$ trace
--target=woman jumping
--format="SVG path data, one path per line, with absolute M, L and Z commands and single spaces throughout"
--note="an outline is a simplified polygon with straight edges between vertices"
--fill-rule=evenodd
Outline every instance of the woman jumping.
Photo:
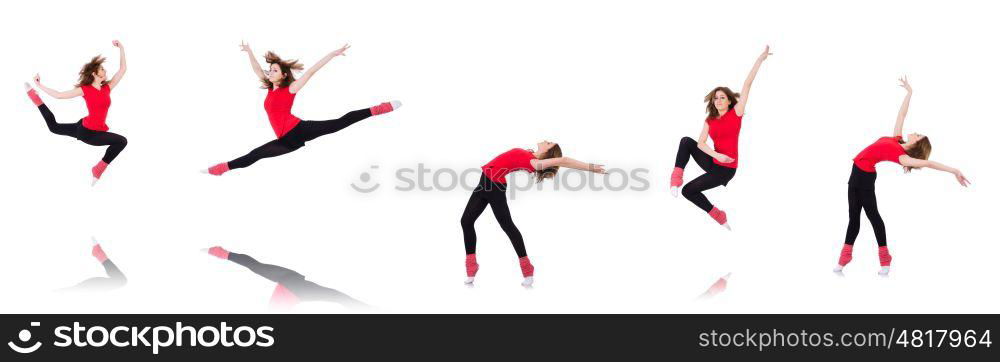
M 562 155 L 561 147 L 555 143 L 544 141 L 537 144 L 537 150 L 512 149 L 498 156 L 481 168 L 483 172 L 476 188 L 469 199 L 461 219 L 466 253 L 466 265 L 467 277 L 466 284 L 471 285 L 479 268 L 476 258 L 476 235 L 474 227 L 475 222 L 489 204 L 492 209 L 495 217 L 503 230 L 509 238 L 519 259 L 520 266 L 524 280 L 521 285 L 528 287 L 532 286 L 534 268 L 527 256 L 522 236 L 513 222 L 508 208 L 506 196 L 506 175 L 515 171 L 525 171 L 535 173 L 537 182 L 554 177 L 561 166 L 598 173 L 606 173 L 602 165 L 584 163 Z
M 306 280 L 304 276 L 292 270 L 274 265 L 264 264 L 247 255 L 229 252 L 221 247 L 217 246 L 204 250 L 209 254 L 218 258 L 231 261 L 245 267 L 255 273 L 277 284 L 270 300 L 271 308 L 290 308 L 304 301 L 311 301 L 334 302 L 353 309 L 364 308 L 368 306 L 343 293 L 333 289 L 324 287 L 313 282 Z
M 900 78 L 901 85 L 907 92 L 898 114 L 892 137 L 882 137 L 861 151 L 853 160 L 853 165 L 848 184 L 849 221 L 845 240 L 835 272 L 840 273 L 852 258 L 853 246 L 859 233 L 860 225 L 860 212 L 864 210 L 873 228 L 878 246 L 878 253 L 881 267 L 879 274 L 883 276 L 888 275 L 892 258 L 887 247 L 885 225 L 878 211 L 875 192 L 876 170 L 875 165 L 880 162 L 888 161 L 897 163 L 904 167 L 904 172 L 908 173 L 914 168 L 920 169 L 926 167 L 953 174 L 960 185 L 966 186 L 970 183 L 959 170 L 928 159 L 931 152 L 931 145 L 927 136 L 915 133 L 907 135 L 907 139 L 903 140 L 903 126 L 912 94 L 912 89 L 906 78 Z
M 697 142 L 689 137 L 683 137 L 680 142 L 673 171 L 670 180 L 671 193 L 676 198 L 683 181 L 683 173 L 689 159 L 693 159 L 706 172 L 689 182 L 680 192 L 684 197 L 709 214 L 717 222 L 729 230 L 726 213 L 712 204 L 702 192 L 720 186 L 726 186 L 735 175 L 738 162 L 738 146 L 742 120 L 752 84 L 761 65 L 770 54 L 768 45 L 758 58 L 743 85 L 741 93 L 734 93 L 727 87 L 717 87 L 705 96 L 707 118 Z M 707 145 L 708 137 L 712 138 L 714 149 Z
M 321 136 L 333 133 L 369 117 L 383 114 L 398 109 L 402 104 L 398 101 L 387 102 L 368 108 L 350 112 L 338 119 L 319 121 L 303 121 L 290 113 L 297 93 L 305 86 L 315 73 L 335 57 L 343 55 L 350 46 L 346 45 L 330 53 L 305 72 L 299 80 L 294 77 L 293 72 L 302 70 L 304 66 L 296 60 L 283 60 L 273 52 L 266 53 L 264 58 L 269 65 L 269 70 L 264 71 L 254 56 L 248 44 L 240 44 L 241 50 L 247 52 L 253 70 L 263 84 L 261 88 L 269 90 L 264 102 L 264 107 L 277 138 L 255 149 L 243 156 L 228 162 L 224 162 L 211 167 L 203 172 L 218 176 L 231 170 L 247 167 L 262 159 L 284 155 L 303 147 L 305 143 Z
M 25 82 L 25 88 L 30 99 L 38 108 L 51 132 L 60 135 L 73 137 L 89 145 L 98 146 L 108 146 L 104 156 L 91 170 L 93 178 L 92 185 L 98 181 L 110 163 L 120 154 L 127 144 L 125 137 L 108 131 L 106 119 L 111 102 L 110 94 L 112 89 L 116 87 L 126 72 L 126 60 L 124 48 L 120 42 L 116 40 L 112 44 L 120 50 L 120 66 L 118 71 L 110 80 L 106 78 L 106 72 L 103 66 L 104 57 L 96 56 L 80 70 L 78 83 L 74 89 L 62 92 L 51 89 L 41 84 L 39 75 L 35 75 L 34 82 L 39 89 L 56 99 L 66 99 L 82 96 L 85 101 L 89 114 L 76 123 L 57 123 L 56 118 L 29 84 Z

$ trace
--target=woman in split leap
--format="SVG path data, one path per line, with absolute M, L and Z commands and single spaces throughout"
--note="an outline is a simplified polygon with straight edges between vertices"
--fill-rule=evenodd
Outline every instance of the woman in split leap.
M 36 86 L 50 96 L 57 99 L 68 99 L 83 96 L 89 114 L 76 123 L 58 123 L 55 117 L 36 92 L 29 84 L 25 82 L 25 88 L 30 99 L 40 111 L 50 132 L 59 135 L 73 137 L 91 146 L 107 146 L 104 156 L 92 169 L 92 186 L 99 180 L 109 165 L 123 150 L 127 144 L 126 137 L 110 132 L 106 120 L 111 103 L 110 93 L 118 84 L 126 72 L 126 60 L 124 48 L 116 39 L 112 44 L 119 49 L 120 63 L 118 71 L 109 79 L 103 64 L 105 57 L 96 56 L 83 66 L 79 73 L 79 81 L 73 89 L 66 91 L 57 91 L 42 84 L 39 75 L 35 74 L 34 81 Z
M 507 187 L 506 175 L 515 171 L 524 171 L 534 173 L 537 182 L 554 177 L 561 166 L 598 173 L 605 173 L 603 166 L 581 162 L 568 157 L 563 157 L 560 146 L 555 143 L 544 141 L 537 144 L 536 150 L 514 148 L 498 156 L 481 168 L 483 172 L 476 188 L 470 197 L 461 218 L 466 254 L 467 285 L 472 285 L 479 266 L 476 259 L 476 236 L 474 224 L 486 207 L 490 206 L 499 224 L 510 240 L 518 257 L 523 279 L 522 286 L 531 287 L 533 283 L 534 268 L 528 257 L 521 234 L 513 222 L 507 203 L 506 191 Z
M 399 101 L 386 102 L 368 108 L 352 111 L 337 119 L 317 121 L 301 120 L 292 114 L 291 110 L 297 93 L 309 82 L 313 75 L 335 57 L 344 55 L 350 46 L 346 45 L 331 52 L 302 74 L 301 78 L 296 79 L 293 72 L 303 70 L 303 65 L 296 60 L 287 60 L 281 58 L 273 52 L 266 53 L 264 58 L 268 65 L 268 69 L 264 70 L 255 58 L 249 45 L 241 43 L 240 48 L 248 54 L 252 69 L 262 83 L 262 88 L 267 90 L 264 106 L 272 128 L 277 138 L 251 151 L 247 154 L 227 162 L 220 163 L 203 171 L 209 174 L 219 176 L 231 170 L 247 167 L 262 159 L 279 156 L 295 151 L 316 138 L 336 132 L 364 119 L 396 110 L 402 105 Z
M 670 182 L 671 192 L 674 197 L 678 197 L 678 189 L 683 196 L 705 212 L 719 224 L 729 229 L 727 214 L 712 204 L 703 193 L 710 189 L 721 186 L 726 186 L 735 175 L 739 158 L 738 151 L 739 135 L 746 106 L 748 102 L 750 89 L 760 67 L 771 53 L 768 46 L 764 52 L 760 54 L 744 83 L 741 93 L 734 93 L 727 87 L 717 87 L 707 94 L 704 100 L 707 104 L 706 109 L 708 116 L 704 122 L 703 128 L 697 141 L 689 137 L 683 137 L 680 142 Z M 687 183 L 682 189 L 684 169 L 691 158 L 706 172 Z M 710 137 L 715 148 L 709 146 L 707 142 Z
M 959 184 L 964 187 L 970 184 L 960 170 L 934 161 L 930 161 L 931 145 L 927 136 L 916 133 L 912 133 L 903 138 L 903 126 L 910 102 L 912 89 L 906 78 L 900 78 L 901 85 L 907 92 L 898 114 L 892 137 L 882 137 L 861 151 L 854 159 L 848 186 L 849 221 L 845 241 L 837 264 L 834 271 L 838 273 L 852 260 L 853 246 L 859 233 L 861 211 L 864 210 L 874 230 L 881 268 L 879 274 L 886 277 L 889 273 L 892 257 L 888 249 L 885 225 L 878 211 L 875 192 L 876 170 L 875 165 L 881 162 L 887 161 L 899 164 L 904 167 L 904 172 L 908 173 L 913 169 L 929 168 L 953 174 Z

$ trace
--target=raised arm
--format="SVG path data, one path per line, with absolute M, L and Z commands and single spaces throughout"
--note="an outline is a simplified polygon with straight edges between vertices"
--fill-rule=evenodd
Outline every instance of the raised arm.
M 967 186 L 971 184 L 962 173 L 961 171 L 956 168 L 950 167 L 938 162 L 927 160 L 918 159 L 905 155 L 901 155 L 899 158 L 899 163 L 905 167 L 918 168 L 926 167 L 937 170 L 953 174 L 958 182 L 963 186 Z
M 898 114 L 893 133 L 893 136 L 896 137 L 902 136 L 904 120 L 905 120 L 908 110 L 912 93 L 912 89 L 905 76 L 899 79 L 900 83 L 901 81 L 900 87 L 906 89 L 907 93 L 901 106 Z
M 708 145 L 707 142 L 709 135 L 709 127 L 707 122 L 706 122 L 700 135 L 698 141 L 698 148 L 715 159 L 722 163 L 730 163 L 734 161 L 732 158 L 727 155 L 717 152 Z
M 34 78 L 34 81 L 37 87 L 42 90 L 50 96 L 59 99 L 67 99 L 82 96 L 83 94 L 82 90 L 78 87 L 72 89 L 67 91 L 57 91 L 47 87 L 41 84 L 40 79 L 40 75 L 36 74 Z
M 304 87 L 314 74 L 335 57 L 338 56 L 344 55 L 345 51 L 350 48 L 350 45 L 346 44 L 341 48 L 336 50 L 328 54 L 307 70 L 304 73 L 301 77 L 293 82 L 289 87 L 289 93 L 297 93 L 302 87 Z
M 601 165 L 586 163 L 567 157 L 558 157 L 556 158 L 552 158 L 540 160 L 535 159 L 530 161 L 532 165 L 536 170 L 540 170 L 555 166 L 564 167 L 604 174 L 607 171 Z
M 736 106 L 735 110 L 737 115 L 742 117 L 745 111 L 745 108 L 748 102 L 751 86 L 756 76 L 759 69 L 768 56 L 774 54 L 769 52 L 769 46 L 766 46 L 765 50 L 759 56 L 744 83 L 740 95 L 740 99 Z
M 264 72 L 256 58 L 255 58 L 249 45 L 241 41 L 240 47 L 241 51 L 247 52 L 251 65 L 252 69 L 259 79 L 266 79 L 267 77 Z
M 127 69 L 125 52 L 122 44 L 117 40 L 113 40 L 113 46 L 119 48 L 120 58 L 120 66 L 117 72 L 111 79 L 107 85 L 112 89 L 118 84 L 126 72 Z

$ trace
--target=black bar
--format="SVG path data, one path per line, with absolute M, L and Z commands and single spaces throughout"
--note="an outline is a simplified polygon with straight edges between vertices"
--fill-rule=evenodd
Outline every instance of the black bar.
M 464 359 L 497 358 L 520 360 L 554 359 L 563 360 L 574 359 L 628 361 L 633 360 L 682 360 L 693 354 L 709 357 L 767 356 L 772 360 L 805 356 L 866 356 L 885 355 L 957 356 L 963 360 L 997 359 L 991 336 L 1000 321 L 999 315 L 32 315 L 2 315 L 0 319 L 1 342 L 15 342 L 19 348 L 42 343 L 36 352 L 21 355 L 8 347 L 0 348 L 0 361 L 98 357 L 102 360 L 172 360 L 189 356 L 232 359 L 287 359 L 332 360 L 347 357 L 366 360 Z M 56 337 L 56 327 L 69 327 L 62 334 L 72 339 L 75 322 L 82 326 L 79 340 L 86 341 L 89 332 L 93 342 L 101 343 L 108 331 L 118 326 L 117 341 L 132 343 L 132 336 L 149 327 L 145 335 L 149 347 L 136 338 L 137 346 L 115 347 L 109 342 L 103 347 L 57 347 L 52 343 L 66 341 Z M 893 339 L 889 346 L 848 347 L 835 345 L 827 347 L 802 347 L 802 343 L 820 340 L 827 332 L 837 339 L 845 333 L 864 334 L 863 341 L 875 340 L 880 332 Z M 232 342 L 235 329 L 246 347 L 205 347 L 224 326 L 229 327 L 227 339 Z M 741 347 L 730 345 L 740 341 L 739 335 L 759 337 L 758 345 Z M 168 334 L 175 338 L 170 346 L 153 348 L 155 332 L 164 343 Z M 765 333 L 776 345 L 778 336 L 785 338 L 782 346 L 761 346 Z M 190 346 L 191 330 L 205 334 L 195 347 Z M 181 326 L 184 347 L 175 346 L 178 322 Z M 961 334 L 962 346 L 952 347 L 954 335 Z M 22 329 L 32 334 L 26 343 L 20 340 Z M 726 340 L 722 333 L 729 334 L 730 347 L 720 347 Z M 938 344 L 940 330 L 944 330 L 944 345 Z M 914 333 L 920 335 L 921 345 L 916 346 Z M 793 337 L 801 343 L 792 346 Z M 39 326 L 31 327 L 30 322 L 39 322 Z

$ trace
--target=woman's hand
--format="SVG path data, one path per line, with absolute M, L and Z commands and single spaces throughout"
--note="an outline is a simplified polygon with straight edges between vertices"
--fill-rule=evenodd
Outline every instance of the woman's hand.
M 957 181 L 964 187 L 966 187 L 972 183 L 969 181 L 960 170 L 955 170 L 954 175 L 955 176 Z
M 113 46 L 118 48 L 122 50 L 124 50 L 124 48 L 120 41 L 116 40 L 113 40 L 112 42 Z
M 904 76 L 898 79 L 901 84 L 899 86 L 905 89 L 908 93 L 912 93 L 912 89 L 908 81 L 906 76 Z
M 241 51 L 248 52 L 248 53 L 252 51 L 251 50 L 250 46 L 243 41 L 241 41 L 240 48 Z
M 36 73 L 33 78 L 35 84 L 40 86 L 41 85 L 40 80 L 40 75 Z
M 332 52 L 332 54 L 335 58 L 335 56 L 340 56 L 345 55 L 346 50 L 350 48 L 350 44 L 346 44 L 339 49 L 338 49 Z
M 605 174 L 606 170 L 604 169 L 603 165 L 593 164 L 589 164 L 589 171 L 600 174 Z
M 762 54 L 758 57 L 758 62 L 762 62 L 767 59 L 767 58 L 769 55 L 773 55 L 773 53 L 771 53 L 769 49 L 769 45 L 768 44 L 765 48 L 765 49 Z
M 735 161 L 734 159 L 726 155 L 720 153 L 715 159 L 721 163 L 731 163 Z

